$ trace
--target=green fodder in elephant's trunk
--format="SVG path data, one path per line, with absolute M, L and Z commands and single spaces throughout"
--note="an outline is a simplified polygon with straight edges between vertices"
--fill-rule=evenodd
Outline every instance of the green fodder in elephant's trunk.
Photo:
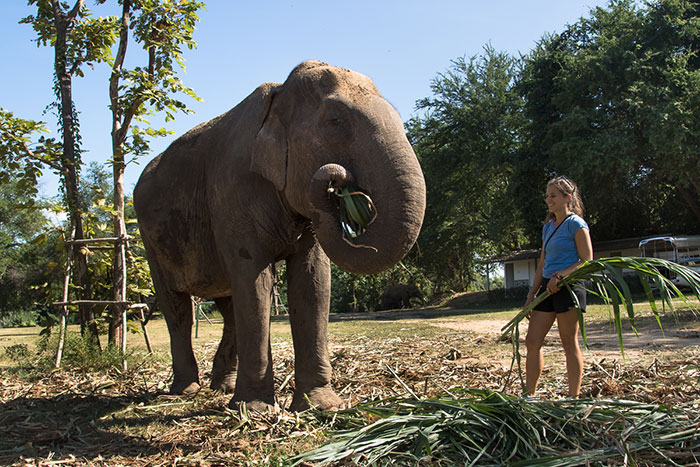
M 387 165 L 386 171 L 382 168 L 352 174 L 344 167 L 337 164 L 327 164 L 318 169 L 313 176 L 308 188 L 308 194 L 311 222 L 318 242 L 330 259 L 343 270 L 357 274 L 374 274 L 385 270 L 400 261 L 415 243 L 422 223 L 425 203 L 425 187 L 419 167 L 379 158 Z M 343 198 L 343 215 L 350 216 L 350 209 L 364 206 L 368 218 L 363 218 L 361 212 L 355 213 L 360 221 L 357 231 L 350 229 L 355 235 L 348 234 L 341 218 L 339 197 L 329 194 L 329 187 L 336 189 L 348 187 L 346 193 L 355 193 Z M 360 227 L 366 222 L 367 226 L 363 231 Z M 355 191 L 353 185 L 361 189 Z M 372 216 L 372 211 L 376 212 L 376 216 Z
M 333 195 L 337 198 L 340 221 L 343 231 L 343 239 L 349 244 L 354 247 L 362 247 L 363 245 L 357 243 L 356 240 L 377 217 L 377 211 L 375 206 L 370 197 L 359 188 L 352 183 L 348 183 L 342 187 L 335 187 L 331 184 L 328 189 L 329 194 Z

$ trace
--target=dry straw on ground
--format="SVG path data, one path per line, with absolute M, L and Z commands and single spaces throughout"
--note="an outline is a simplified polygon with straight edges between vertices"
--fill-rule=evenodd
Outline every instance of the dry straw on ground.
M 171 376 L 167 359 L 153 359 L 121 375 L 116 371 L 98 374 L 62 370 L 42 377 L 19 377 L 5 370 L 0 377 L 0 465 L 93 465 L 97 466 L 234 465 L 286 465 L 290 457 L 318 446 L 328 439 L 328 431 L 338 425 L 338 420 L 309 413 L 301 414 L 283 413 L 269 416 L 242 413 L 225 408 L 230 396 L 205 390 L 191 398 L 166 395 L 167 382 Z M 464 331 L 443 331 L 430 338 L 390 332 L 385 339 L 360 335 L 331 338 L 335 390 L 351 405 L 399 396 L 442 397 L 458 388 L 477 388 L 519 394 L 518 379 L 511 378 L 507 385 L 509 344 L 498 341 L 497 334 L 485 335 Z M 622 397 L 643 402 L 672 404 L 698 400 L 698 349 L 691 347 L 677 352 L 670 358 L 622 362 L 618 359 L 607 359 L 595 365 L 587 361 L 583 395 L 601 397 Z M 289 403 L 293 387 L 293 358 L 291 342 L 280 342 L 273 345 L 278 396 L 283 406 Z M 542 397 L 557 399 L 564 385 L 564 371 L 554 368 L 546 374 Z M 197 349 L 205 382 L 216 345 L 208 342 Z

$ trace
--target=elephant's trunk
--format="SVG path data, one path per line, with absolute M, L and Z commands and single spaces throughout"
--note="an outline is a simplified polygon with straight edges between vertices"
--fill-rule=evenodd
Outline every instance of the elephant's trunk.
M 325 252 L 333 262 L 346 271 L 359 274 L 371 274 L 380 272 L 394 265 L 405 256 L 417 239 L 423 219 L 425 204 L 425 186 L 421 171 L 415 156 L 409 146 L 410 155 L 404 160 L 387 160 L 387 167 L 374 167 L 373 173 L 354 174 L 339 164 L 328 164 L 323 166 L 313 175 L 308 194 L 310 203 L 312 224 L 318 240 Z M 340 220 L 338 201 L 328 191 L 329 186 L 341 187 L 349 182 L 354 183 L 372 199 L 378 215 L 364 232 L 351 241 L 345 237 Z

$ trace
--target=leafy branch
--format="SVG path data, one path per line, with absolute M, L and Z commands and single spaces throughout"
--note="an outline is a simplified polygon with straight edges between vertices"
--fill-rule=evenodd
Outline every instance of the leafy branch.
M 663 305 L 667 305 L 675 315 L 674 298 L 679 298 L 693 310 L 697 312 L 697 307 L 677 288 L 675 284 L 662 273 L 663 269 L 684 279 L 688 284 L 693 294 L 700 300 L 700 274 L 689 268 L 664 259 L 639 257 L 613 257 L 587 261 L 560 282 L 560 287 L 567 289 L 571 295 L 575 304 L 579 304 L 571 286 L 588 283 L 587 290 L 603 299 L 606 304 L 612 306 L 613 316 L 622 355 L 624 356 L 622 333 L 622 309 L 625 310 L 631 326 L 636 334 L 634 305 L 630 290 L 622 275 L 621 270 L 628 269 L 637 273 L 654 316 L 661 329 L 662 327 L 658 308 L 650 282 L 654 284 Z M 547 291 L 539 295 L 526 307 L 515 316 L 502 330 L 502 336 L 510 336 L 514 347 L 514 361 L 520 362 L 519 345 L 519 323 L 528 316 L 533 309 L 550 295 Z M 583 315 L 579 310 L 579 321 L 584 342 L 587 344 Z

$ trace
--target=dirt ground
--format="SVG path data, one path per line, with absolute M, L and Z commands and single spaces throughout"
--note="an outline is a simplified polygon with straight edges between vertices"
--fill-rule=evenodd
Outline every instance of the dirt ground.
M 700 322 L 666 322 L 661 329 L 655 321 L 646 318 L 636 326 L 637 334 L 630 328 L 624 330 L 622 336 L 624 353 L 627 358 L 639 358 L 652 352 L 671 352 L 693 346 L 700 346 Z M 586 332 L 586 340 L 593 356 L 597 358 L 620 357 L 620 346 L 617 334 L 612 323 L 598 323 L 587 327 Z M 499 336 L 503 327 L 507 324 L 508 320 L 489 320 L 484 319 L 471 321 L 445 321 L 436 324 L 447 328 L 492 336 Z M 555 345 L 558 338 L 556 322 L 547 338 L 546 345 Z M 521 323 L 520 330 L 523 337 L 527 331 L 527 323 Z M 583 348 L 585 343 L 581 337 L 580 343 Z
M 166 349 L 126 372 L 89 373 L 66 368 L 46 375 L 26 376 L 9 371 L 0 371 L 0 465 L 34 466 L 45 465 L 135 466 L 178 465 L 287 465 L 288 456 L 316 447 L 325 439 L 329 425 L 312 414 L 300 415 L 286 412 L 294 387 L 294 347 L 284 333 L 272 343 L 276 395 L 283 411 L 273 417 L 255 417 L 226 408 L 231 395 L 205 389 L 192 397 L 168 395 L 167 390 L 172 374 Z M 516 395 L 522 394 L 517 370 L 510 371 L 513 360 L 512 344 L 499 338 L 507 317 L 503 312 L 482 319 L 470 315 L 479 310 L 456 308 L 376 312 L 357 315 L 331 315 L 330 348 L 334 388 L 348 406 L 399 397 L 444 397 L 464 388 L 480 388 Z M 685 312 L 678 323 L 665 319 L 663 335 L 652 318 L 637 319 L 638 338 L 628 328 L 623 338 L 626 359 L 622 360 L 617 337 L 607 322 L 594 323 L 587 328 L 590 353 L 585 353 L 583 397 L 617 398 L 672 405 L 677 402 L 700 401 L 700 320 Z M 545 342 L 545 365 L 539 397 L 556 400 L 566 396 L 564 360 L 555 328 Z M 195 353 L 200 365 L 200 376 L 206 388 L 218 342 L 211 336 L 195 341 Z M 526 353 L 522 341 L 527 327 L 522 323 L 520 353 Z M 275 318 L 275 326 L 286 327 L 285 317 Z
M 679 350 L 700 346 L 700 320 L 688 311 L 681 313 L 677 321 L 670 317 L 663 319 L 661 325 L 651 316 L 646 316 L 636 319 L 636 333 L 625 320 L 622 335 L 624 358 L 637 358 L 654 353 L 672 353 Z M 475 309 L 454 308 L 446 310 L 395 310 L 356 314 L 338 315 L 332 316 L 330 320 L 344 320 L 401 321 L 423 320 L 430 325 L 457 331 L 465 331 L 492 339 L 496 339 L 501 336 L 503 327 L 508 323 L 509 319 L 491 317 L 465 320 L 462 316 L 471 312 L 482 311 Z M 586 341 L 590 352 L 595 358 L 621 357 L 619 338 L 612 321 L 592 323 L 586 327 Z M 556 321 L 545 341 L 545 347 L 558 346 L 558 334 Z M 527 332 L 527 320 L 518 326 L 523 339 Z M 584 340 L 580 337 L 580 345 L 585 348 Z

